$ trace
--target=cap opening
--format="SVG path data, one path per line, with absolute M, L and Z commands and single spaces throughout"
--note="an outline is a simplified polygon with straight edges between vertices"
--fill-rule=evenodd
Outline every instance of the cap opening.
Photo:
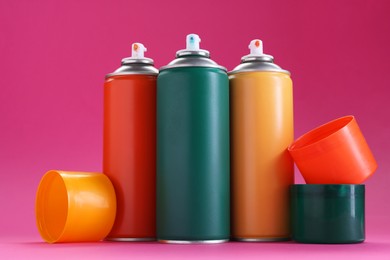
M 338 131 L 350 123 L 354 118 L 353 116 L 347 116 L 335 120 L 321 126 L 311 131 L 310 131 L 299 138 L 291 145 L 290 144 L 289 150 L 298 150 L 314 144 L 330 136 Z
M 59 173 L 55 171 L 48 171 L 43 178 L 39 186 L 36 198 L 36 207 L 35 209 L 38 229 L 43 239 L 49 243 L 54 243 L 60 239 L 64 231 L 68 214 L 68 199 L 67 190 L 64 181 Z

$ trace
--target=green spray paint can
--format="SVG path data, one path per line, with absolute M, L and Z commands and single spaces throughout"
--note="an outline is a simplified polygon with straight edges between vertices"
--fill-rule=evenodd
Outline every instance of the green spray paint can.
M 199 49 L 200 37 L 195 34 L 188 34 L 187 39 L 187 49 L 176 52 L 176 59 L 167 65 L 161 68 L 157 81 L 157 207 L 156 211 L 157 223 L 157 238 L 160 242 L 177 243 L 217 243 L 227 241 L 230 235 L 230 206 L 229 115 L 229 84 L 226 69 L 210 59 L 208 51 Z

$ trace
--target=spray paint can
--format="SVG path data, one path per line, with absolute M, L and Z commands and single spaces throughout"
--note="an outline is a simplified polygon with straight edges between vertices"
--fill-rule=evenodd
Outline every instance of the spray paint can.
M 160 69 L 160 73 L 157 81 L 157 238 L 160 242 L 177 243 L 215 243 L 228 241 L 230 233 L 230 210 L 229 137 L 229 85 L 226 69 L 210 59 L 208 51 L 199 49 L 200 37 L 195 34 L 189 34 L 187 38 L 187 49 L 178 51 L 175 60 Z
M 156 151 L 156 82 L 158 71 L 153 65 L 153 60 L 144 57 L 145 46 L 135 42 L 132 46 L 132 57 L 122 59 L 122 66 L 114 72 L 106 76 L 104 87 L 104 129 L 103 160 L 103 170 L 113 183 L 117 197 L 117 211 L 115 223 L 107 239 L 119 241 L 142 241 L 155 239 L 155 195 L 156 161 L 155 155 Z
M 294 173 L 293 162 L 286 148 L 293 142 L 293 106 L 292 83 L 289 72 L 274 64 L 272 56 L 264 54 L 261 40 L 252 40 L 249 46 L 250 54 L 242 58 L 242 63 L 229 73 L 230 84 L 231 118 L 231 164 L 232 186 L 232 238 L 241 241 L 275 241 L 286 240 L 290 239 L 289 214 L 289 187 L 294 181 Z

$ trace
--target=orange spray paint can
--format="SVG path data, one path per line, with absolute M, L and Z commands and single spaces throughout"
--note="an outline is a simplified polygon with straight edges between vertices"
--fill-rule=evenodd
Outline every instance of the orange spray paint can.
M 293 162 L 286 148 L 293 142 L 293 106 L 292 83 L 289 72 L 274 64 L 272 56 L 264 54 L 261 40 L 253 40 L 249 46 L 251 53 L 243 57 L 241 64 L 229 73 L 230 86 L 231 126 L 231 146 L 232 238 L 241 241 L 278 241 L 290 239 L 289 214 L 289 186 L 294 183 Z
M 121 241 L 136 241 L 155 240 L 155 224 L 156 140 L 156 82 L 158 71 L 153 65 L 153 60 L 144 57 L 145 46 L 135 42 L 132 46 L 132 57 L 122 59 L 122 66 L 114 72 L 107 75 L 104 87 L 104 128 L 103 159 L 103 170 L 113 183 L 117 198 L 117 212 L 114 225 L 107 239 Z

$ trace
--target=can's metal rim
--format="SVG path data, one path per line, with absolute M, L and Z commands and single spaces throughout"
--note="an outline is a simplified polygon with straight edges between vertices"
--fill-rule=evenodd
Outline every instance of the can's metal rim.
M 154 76 L 158 75 L 158 72 L 154 73 L 155 72 L 129 72 L 117 73 L 113 72 L 115 73 L 110 73 L 105 76 L 106 79 L 114 76 L 118 76 L 135 75 L 147 75 Z
M 263 55 L 255 56 L 251 55 L 247 55 L 242 57 L 241 60 L 242 63 L 247 62 L 261 61 L 264 62 L 272 62 L 273 64 L 274 58 L 274 57 L 270 55 L 264 54 Z
M 106 75 L 106 79 L 107 78 L 114 76 L 135 75 L 148 75 L 155 76 L 159 73 L 158 69 L 151 65 L 147 65 L 138 63 L 128 63 L 130 64 L 125 64 L 123 65 L 115 71 Z
M 199 67 L 214 68 L 222 70 L 225 72 L 227 72 L 226 68 L 218 64 L 214 61 L 209 58 L 201 56 L 197 56 L 193 55 L 195 56 L 187 56 L 179 57 L 174 60 L 167 65 L 164 66 L 160 68 L 160 71 L 168 69 L 176 68 L 193 67 Z
M 156 75 L 159 73 L 158 69 L 154 67 L 154 63 L 153 59 L 147 58 L 139 58 L 127 57 L 122 59 L 121 63 L 121 67 L 120 67 L 113 72 L 108 74 L 107 74 L 105 78 L 108 78 L 114 76 L 135 75 Z
M 242 63 L 233 69 L 232 71 L 228 72 L 228 75 L 231 75 L 246 72 L 277 72 L 286 74 L 290 76 L 292 74 L 288 71 L 283 69 L 279 66 L 275 64 L 272 62 L 263 61 L 253 59 L 255 60 L 246 61 Z
M 127 58 L 123 58 L 121 62 L 122 62 L 122 66 L 124 64 L 130 64 L 134 63 L 141 64 L 145 64 L 154 65 L 154 63 L 153 59 L 147 58 L 139 58 L 125 57 Z
M 201 50 L 180 50 L 176 52 L 176 57 L 191 56 L 203 56 L 209 58 L 210 56 L 210 55 L 209 51 L 200 49 Z

